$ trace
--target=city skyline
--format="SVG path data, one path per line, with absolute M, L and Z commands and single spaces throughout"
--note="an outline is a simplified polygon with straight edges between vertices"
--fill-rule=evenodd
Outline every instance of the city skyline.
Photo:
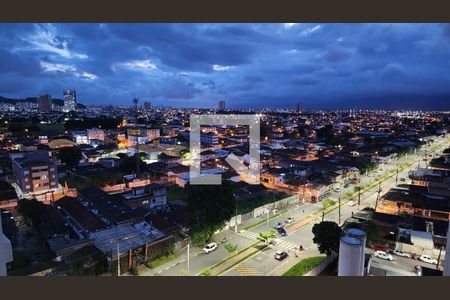
M 0 40 L 0 96 L 11 98 L 37 97 L 48 92 L 53 98 L 62 98 L 62 90 L 69 88 L 77 90 L 77 100 L 84 104 L 105 104 L 128 105 L 132 97 L 136 96 L 155 105 L 168 104 L 175 107 L 217 107 L 218 101 L 224 99 L 230 108 L 262 108 L 266 107 L 295 108 L 299 101 L 304 108 L 329 108 L 448 109 L 450 104 L 449 80 L 442 75 L 449 71 L 450 26 L 446 24 L 300 24 L 293 23 L 265 24 L 167 24 L 1 24 Z

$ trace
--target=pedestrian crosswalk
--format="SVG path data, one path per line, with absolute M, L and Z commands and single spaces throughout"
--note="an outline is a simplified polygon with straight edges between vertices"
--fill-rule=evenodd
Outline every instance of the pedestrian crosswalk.
M 245 276 L 264 276 L 264 273 L 258 270 L 243 263 L 235 267 L 234 270 L 235 270 Z
M 275 239 L 275 246 L 277 249 L 280 248 L 286 250 L 291 250 L 299 247 L 296 245 L 290 242 L 277 239 Z
M 259 234 L 257 233 L 245 230 L 241 230 L 239 233 L 244 236 L 251 239 L 256 240 L 258 239 Z
M 281 239 L 275 238 L 274 241 L 275 242 L 274 245 L 277 249 L 279 248 L 285 250 L 290 250 L 298 247 L 298 245 L 292 243 Z M 258 240 L 258 238 L 259 234 L 257 233 L 245 230 L 242 230 L 239 232 L 241 235 L 254 240 Z

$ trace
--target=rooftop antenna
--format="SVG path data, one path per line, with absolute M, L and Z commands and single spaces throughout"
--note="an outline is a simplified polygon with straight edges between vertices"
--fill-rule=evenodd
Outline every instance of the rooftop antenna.
M 135 142 L 135 151 L 136 171 L 136 178 L 140 177 L 139 176 L 140 170 L 139 152 L 138 145 L 139 145 L 138 141 L 139 137 L 138 120 L 138 98 L 136 97 L 134 97 L 132 101 L 134 110 L 135 118 L 135 127 L 134 134 L 136 139 Z

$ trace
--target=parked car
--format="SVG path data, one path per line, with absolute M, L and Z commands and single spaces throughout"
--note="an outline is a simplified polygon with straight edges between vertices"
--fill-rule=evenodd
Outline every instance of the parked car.
M 393 251 L 393 254 L 398 256 L 403 257 L 410 258 L 411 256 L 410 254 L 397 249 Z
M 281 227 L 282 228 L 277 228 L 278 233 L 282 236 L 285 237 L 283 236 L 287 236 L 287 233 L 285 229 Z
M 277 228 L 281 228 L 285 225 L 283 223 L 279 222 L 278 222 L 274 224 L 274 228 L 279 229 Z
M 402 182 L 406 181 L 406 179 L 404 178 L 400 178 L 401 183 Z
M 211 243 L 207 245 L 203 248 L 203 252 L 206 254 L 207 254 L 217 249 L 217 244 L 215 243 Z
M 288 256 L 287 252 L 279 250 L 277 252 L 276 250 L 275 256 L 274 256 L 276 260 L 279 260 L 280 261 L 284 259 Z
M 374 257 L 377 257 L 381 259 L 392 261 L 393 259 L 392 255 L 391 255 L 384 251 L 375 251 L 374 255 L 376 256 Z
M 338 193 L 339 191 L 340 193 L 340 188 L 335 188 L 334 191 Z
M 437 259 L 430 257 L 432 256 L 425 255 L 421 255 L 419 258 L 420 261 L 431 264 L 436 264 L 436 266 L 438 262 Z
M 356 205 L 357 204 L 353 201 L 349 201 L 348 204 L 348 206 L 352 206 L 351 207 Z

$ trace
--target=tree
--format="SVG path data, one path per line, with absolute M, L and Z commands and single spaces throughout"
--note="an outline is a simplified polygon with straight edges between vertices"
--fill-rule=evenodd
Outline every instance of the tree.
M 63 148 L 59 150 L 59 157 L 63 163 L 70 167 L 74 167 L 77 166 L 82 157 L 81 150 L 79 147 L 73 146 L 75 147 L 69 147 Z
M 127 157 L 122 158 L 119 164 L 118 169 L 123 172 L 128 174 L 136 171 L 136 157 L 134 156 L 129 156 L 131 157 L 125 156 Z M 146 171 L 148 171 L 147 164 L 140 159 L 139 158 L 140 170 L 141 172 Z
M 17 206 L 18 211 L 24 218 L 26 222 L 30 224 L 37 225 L 41 220 L 42 215 L 43 217 L 44 204 L 35 199 L 27 200 L 29 199 L 22 199 L 18 201 Z
M 232 245 L 234 244 L 228 243 L 227 242 L 224 246 L 225 249 L 230 253 L 235 253 L 237 252 L 238 244 Z
M 321 254 L 325 253 L 328 256 L 334 253 L 338 253 L 339 251 L 340 238 L 342 233 L 341 229 L 336 222 L 326 221 L 322 221 L 322 222 L 314 225 L 312 231 L 314 235 L 313 242 L 318 245 L 318 248 Z
M 259 236 L 257 238 L 259 241 L 264 242 L 265 246 L 266 244 L 267 246 L 269 239 L 274 238 L 275 234 L 275 230 L 271 229 L 269 232 L 265 232 L 263 231 L 259 232 Z
M 334 137 L 333 130 L 333 126 L 332 124 L 328 124 L 318 130 L 317 132 L 317 136 L 320 138 L 324 139 L 327 143 L 331 143 Z
M 190 215 L 191 233 L 192 240 L 195 244 L 202 245 L 208 243 L 215 232 L 221 229 L 225 226 L 225 222 L 229 220 L 235 214 L 235 202 L 231 186 L 226 180 L 220 185 L 189 185 L 187 188 L 187 207 Z

